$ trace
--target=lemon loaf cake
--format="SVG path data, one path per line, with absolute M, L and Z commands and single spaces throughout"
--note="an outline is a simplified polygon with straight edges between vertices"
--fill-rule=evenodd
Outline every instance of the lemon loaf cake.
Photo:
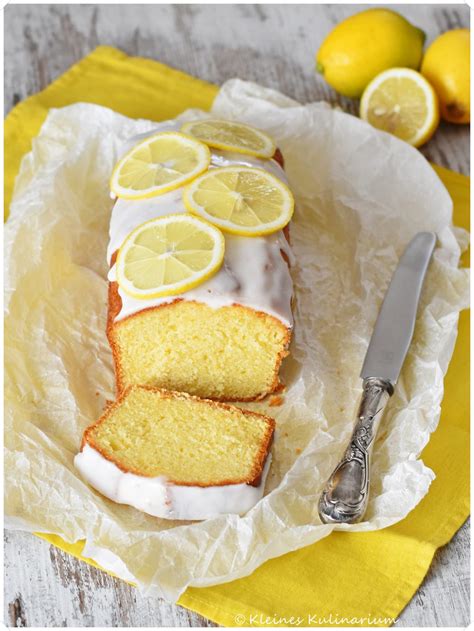
M 250 155 L 240 152 L 237 145 L 217 149 L 210 140 L 209 156 L 200 155 L 198 150 L 193 163 L 189 157 L 192 147 L 185 146 L 185 159 L 174 170 L 184 182 L 186 169 L 191 173 L 186 185 L 167 190 L 168 178 L 172 177 L 170 150 L 162 152 L 160 167 L 167 169 L 158 195 L 150 186 L 140 198 L 132 188 L 129 197 L 125 185 L 140 167 L 139 160 L 153 159 L 153 150 L 146 147 L 147 139 L 163 132 L 168 133 L 167 142 L 182 128 L 178 121 L 169 121 L 159 125 L 152 133 L 136 137 L 124 146 L 121 157 L 112 177 L 112 194 L 116 199 L 111 215 L 108 260 L 110 265 L 107 334 L 113 353 L 118 394 L 131 385 L 140 384 L 184 392 L 210 399 L 234 401 L 257 400 L 280 388 L 279 371 L 283 358 L 287 355 L 293 326 L 292 309 L 293 287 L 289 269 L 293 259 L 288 239 L 288 223 L 292 210 L 292 197 L 287 188 L 281 156 L 274 146 L 269 147 L 270 156 Z M 137 282 L 135 294 L 120 277 L 120 250 L 140 226 L 159 218 L 192 213 L 215 226 L 224 236 L 223 257 L 219 268 L 196 285 L 189 286 L 181 279 L 183 290 L 167 295 L 154 295 Z M 268 198 L 268 205 L 257 199 L 253 208 L 247 209 L 245 193 L 231 191 L 248 215 L 258 213 L 264 218 L 274 211 L 268 228 L 257 218 L 254 225 L 240 226 L 241 216 L 217 219 L 199 208 L 199 200 L 207 195 L 219 210 L 226 204 L 219 195 L 237 182 L 256 188 L 267 178 L 277 199 Z M 143 233 L 122 258 L 132 275 L 143 268 L 144 246 L 153 249 L 156 235 Z M 140 142 L 145 143 L 135 158 L 124 165 L 124 157 Z M 174 259 L 174 269 L 189 258 Z M 191 128 L 185 126 L 186 137 L 190 138 Z M 193 240 L 189 239 L 188 249 L 193 249 Z M 195 173 L 201 168 L 202 172 L 196 180 Z
M 129 505 L 156 517 L 181 520 L 201 520 L 228 513 L 244 514 L 262 497 L 271 457 L 269 453 L 275 425 L 273 418 L 214 401 L 205 400 L 185 394 L 138 386 L 132 386 L 122 393 L 119 399 L 109 407 L 98 421 L 85 430 L 80 453 L 75 456 L 75 465 L 85 480 L 102 494 L 116 502 Z

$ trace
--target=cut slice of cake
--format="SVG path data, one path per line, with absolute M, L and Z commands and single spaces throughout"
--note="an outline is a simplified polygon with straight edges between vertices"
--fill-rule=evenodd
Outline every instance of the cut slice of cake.
M 261 499 L 270 462 L 269 450 L 271 445 L 275 424 L 273 419 L 258 413 L 180 393 L 140 386 L 133 386 L 125 391 L 119 399 L 109 407 L 98 421 L 85 430 L 80 453 L 75 458 L 75 466 L 89 483 L 104 495 L 116 502 L 130 505 L 153 516 L 170 519 L 191 520 L 205 519 L 228 513 L 244 514 Z

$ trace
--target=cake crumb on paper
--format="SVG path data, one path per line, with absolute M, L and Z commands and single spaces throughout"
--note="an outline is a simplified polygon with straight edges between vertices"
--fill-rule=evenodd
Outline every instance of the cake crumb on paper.
M 281 406 L 284 402 L 284 398 L 281 396 L 272 396 L 269 402 L 269 406 L 273 407 L 277 406 Z

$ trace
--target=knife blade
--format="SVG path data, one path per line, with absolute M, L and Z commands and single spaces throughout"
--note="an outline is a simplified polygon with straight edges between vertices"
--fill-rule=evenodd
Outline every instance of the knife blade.
M 436 236 L 429 232 L 420 232 L 411 241 L 400 259 L 384 298 L 368 348 L 360 375 L 363 380 L 363 391 L 356 423 L 349 443 L 342 458 L 331 474 L 319 500 L 319 515 L 323 523 L 355 523 L 364 516 L 368 501 L 370 476 L 370 458 L 375 438 L 384 410 L 397 382 L 413 336 L 418 306 L 423 284 L 436 241 Z
M 376 377 L 396 384 L 413 336 L 419 300 L 424 280 L 436 241 L 435 234 L 428 232 L 420 232 L 411 241 L 404 252 L 394 273 L 382 304 L 368 348 L 360 375 L 363 379 L 371 377 Z

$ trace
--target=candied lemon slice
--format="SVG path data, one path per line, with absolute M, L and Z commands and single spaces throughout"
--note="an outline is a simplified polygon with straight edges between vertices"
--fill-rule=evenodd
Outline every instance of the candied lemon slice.
M 219 149 L 243 153 L 263 158 L 271 158 L 275 152 L 276 147 L 272 138 L 263 132 L 253 127 L 242 123 L 225 120 L 210 119 L 208 120 L 199 120 L 186 123 L 182 126 L 181 130 L 185 133 L 193 135 L 208 145 Z
M 393 134 L 416 147 L 420 146 L 429 140 L 439 125 L 439 109 L 437 97 L 431 85 L 419 72 L 406 68 L 392 68 L 381 73 L 370 82 L 362 97 L 360 107 L 360 116 L 375 127 Z
M 119 285 L 128 295 L 140 299 L 146 299 L 181 294 L 202 283 L 216 273 L 223 261 L 225 246 L 224 236 L 218 229 L 201 219 L 186 213 L 164 216 L 145 222 L 132 231 L 125 240 L 118 252 L 116 274 Z
M 177 188 L 190 181 L 208 168 L 211 158 L 209 149 L 206 144 L 179 132 L 160 132 L 143 140 L 131 149 L 116 165 L 113 172 L 110 185 L 112 192 L 119 197 L 126 199 L 141 199 L 156 196 Z
M 227 232 L 244 236 L 260 236 L 274 232 L 284 227 L 291 219 L 294 208 L 294 200 L 291 192 L 283 182 L 263 169 L 241 166 L 211 169 L 184 188 L 183 200 L 187 210 L 202 217 Z

